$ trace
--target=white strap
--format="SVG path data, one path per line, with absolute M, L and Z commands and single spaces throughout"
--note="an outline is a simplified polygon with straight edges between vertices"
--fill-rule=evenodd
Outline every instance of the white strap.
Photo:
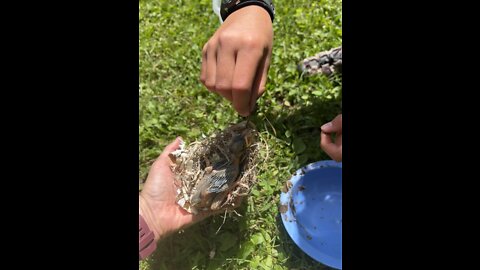
M 223 23 L 223 21 L 220 14 L 221 0 L 212 0 L 212 7 L 215 14 L 219 17 L 220 23 Z

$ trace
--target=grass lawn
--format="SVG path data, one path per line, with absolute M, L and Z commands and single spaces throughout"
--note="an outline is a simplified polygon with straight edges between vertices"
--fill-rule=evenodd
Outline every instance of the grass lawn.
M 237 211 L 241 216 L 234 214 L 228 215 L 220 231 L 216 233 L 223 221 L 223 215 L 210 218 L 162 241 L 156 253 L 147 260 L 140 263 L 140 269 L 308 269 L 328 269 L 307 256 L 289 239 L 279 217 L 278 206 L 281 187 L 296 169 L 311 162 L 330 158 L 319 148 L 319 127 L 341 112 L 341 77 L 335 77 L 330 79 L 323 76 L 301 77 L 295 68 L 299 60 L 342 44 L 342 2 L 331 0 L 310 1 L 304 0 L 274 0 L 276 7 L 276 18 L 274 24 L 274 45 L 266 92 L 258 101 L 258 113 L 253 120 L 265 141 L 269 151 L 269 160 L 259 165 L 258 184 L 244 203 Z M 199 80 L 201 61 L 201 49 L 220 24 L 217 16 L 212 12 L 211 0 L 186 1 L 182 0 L 140 0 L 139 5 L 139 60 L 139 84 L 140 124 L 139 128 L 140 178 L 145 178 L 150 165 L 168 143 L 180 135 L 189 143 L 242 120 L 227 101 L 206 89 Z

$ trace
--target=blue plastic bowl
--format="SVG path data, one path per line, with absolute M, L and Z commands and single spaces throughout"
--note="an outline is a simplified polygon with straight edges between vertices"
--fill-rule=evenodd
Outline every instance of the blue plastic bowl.
M 300 249 L 317 261 L 331 267 L 338 269 L 342 269 L 342 164 L 331 160 L 327 160 L 310 164 L 298 170 L 291 179 L 287 193 L 282 193 L 280 199 L 282 220 L 287 232 Z

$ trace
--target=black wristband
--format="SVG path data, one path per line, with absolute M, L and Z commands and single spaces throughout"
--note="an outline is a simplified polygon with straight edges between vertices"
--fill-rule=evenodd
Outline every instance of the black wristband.
M 273 23 L 275 12 L 274 6 L 272 0 L 222 0 L 221 4 L 220 13 L 221 17 L 224 22 L 228 16 L 237 10 L 244 7 L 251 5 L 256 5 L 264 8 L 269 14 L 271 18 L 271 19 Z

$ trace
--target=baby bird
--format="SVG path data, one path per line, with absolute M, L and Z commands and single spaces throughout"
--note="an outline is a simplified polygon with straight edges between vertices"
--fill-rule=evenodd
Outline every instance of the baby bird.
M 192 205 L 200 208 L 209 208 L 212 210 L 218 210 L 227 196 L 231 189 L 235 187 L 234 183 L 240 175 L 240 164 L 243 156 L 246 150 L 246 142 L 242 134 L 234 134 L 229 145 L 230 161 L 217 162 L 213 167 L 208 167 L 205 169 L 206 173 L 199 183 L 196 191 L 192 197 L 191 202 Z

